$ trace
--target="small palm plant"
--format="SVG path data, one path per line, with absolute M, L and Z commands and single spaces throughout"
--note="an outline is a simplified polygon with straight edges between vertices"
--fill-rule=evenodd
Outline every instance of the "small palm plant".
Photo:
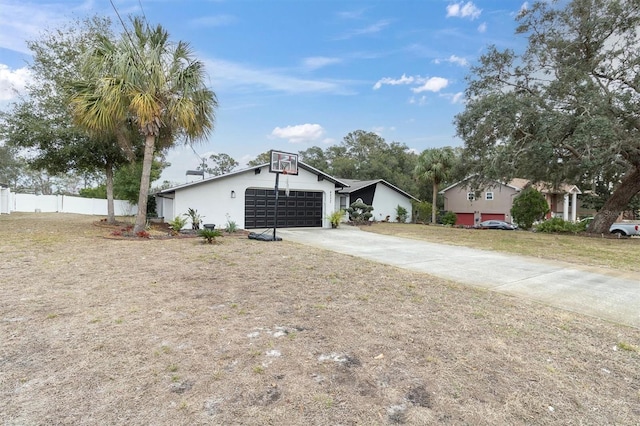
M 177 235 L 180 231 L 186 224 L 188 220 L 180 216 L 176 216 L 172 221 L 168 222 L 171 232 L 172 235 Z
M 198 235 L 202 237 L 205 241 L 208 244 L 212 244 L 215 242 L 215 238 L 218 237 L 222 236 L 222 234 L 219 230 L 204 228 L 206 229 L 203 229 L 198 231 Z
M 197 209 L 189 208 L 188 209 L 187 213 L 183 215 L 191 219 L 192 226 L 192 230 L 198 230 L 200 229 L 200 225 L 204 216 L 201 216 L 197 211 Z

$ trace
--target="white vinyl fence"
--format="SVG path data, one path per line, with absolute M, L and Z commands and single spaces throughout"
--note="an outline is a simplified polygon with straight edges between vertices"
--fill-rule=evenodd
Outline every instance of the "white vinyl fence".
M 0 213 L 21 212 L 48 212 L 73 213 L 91 215 L 107 215 L 107 200 L 103 199 L 87 198 L 63 195 L 48 195 L 18 194 L 10 193 L 7 187 L 7 203 L 8 207 L 5 212 L 4 205 L 5 192 L 3 187 L 3 191 L 0 195 Z M 124 216 L 135 215 L 137 212 L 137 206 L 123 200 L 114 200 L 114 211 L 117 216 Z

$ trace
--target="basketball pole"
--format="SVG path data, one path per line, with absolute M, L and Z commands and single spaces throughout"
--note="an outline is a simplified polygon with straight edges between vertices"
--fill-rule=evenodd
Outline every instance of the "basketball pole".
M 277 241 L 276 238 L 276 234 L 278 215 L 278 201 L 279 191 L 278 187 L 279 183 L 279 178 L 280 172 L 276 172 L 275 185 L 275 196 L 274 217 L 274 222 L 273 237 L 273 241 Z

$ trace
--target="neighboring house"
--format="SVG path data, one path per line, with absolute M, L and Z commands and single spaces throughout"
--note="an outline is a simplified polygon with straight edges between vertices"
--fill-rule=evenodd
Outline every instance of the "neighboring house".
M 398 206 L 405 208 L 408 213 L 408 219 L 411 220 L 412 208 L 411 200 L 419 201 L 417 198 L 411 195 L 382 179 L 364 181 L 348 179 L 341 179 L 341 181 L 346 183 L 350 186 L 338 190 L 336 209 L 346 209 L 351 204 L 360 199 L 366 204 L 374 207 L 372 220 L 383 221 L 396 221 L 397 211 Z
M 531 184 L 529 180 L 516 178 L 508 183 L 494 181 L 482 190 L 474 192 L 468 179 L 454 184 L 438 192 L 444 195 L 444 210 L 456 213 L 457 217 L 456 225 L 473 226 L 480 222 L 487 220 L 501 220 L 512 222 L 510 211 L 513 204 L 513 199 L 525 188 Z M 566 220 L 576 221 L 577 217 L 578 204 L 577 195 L 582 193 L 577 186 L 564 184 L 559 188 L 554 188 L 541 183 L 532 185 L 544 195 L 549 205 L 550 212 L 547 217 L 561 217 Z
M 234 221 L 240 229 L 261 229 L 275 227 L 275 190 L 276 173 L 270 173 L 268 163 L 222 175 L 210 177 L 160 191 L 156 195 L 158 216 L 164 217 L 165 221 L 171 221 L 177 216 L 183 215 L 190 208 L 196 209 L 203 218 L 203 224 L 215 224 L 218 228 L 223 227 L 229 221 Z M 297 227 L 330 227 L 327 216 L 334 211 L 336 190 L 349 185 L 299 161 L 298 163 L 298 175 L 280 175 L 278 189 L 278 228 Z

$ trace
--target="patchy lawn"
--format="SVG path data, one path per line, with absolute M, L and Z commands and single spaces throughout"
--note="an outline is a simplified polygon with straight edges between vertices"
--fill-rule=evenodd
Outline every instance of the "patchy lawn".
M 369 226 L 359 227 L 365 231 L 429 241 L 439 243 L 491 250 L 557 261 L 562 261 L 585 267 L 605 268 L 617 272 L 640 272 L 640 263 L 638 253 L 640 253 L 640 237 L 616 238 L 609 235 L 605 236 L 537 233 L 528 231 L 513 231 L 468 229 L 416 224 L 383 223 L 379 222 Z
M 436 278 L 288 242 L 264 242 L 223 236 L 215 245 L 203 245 L 199 239 L 116 240 L 104 238 L 109 230 L 94 225 L 95 218 L 60 214 L 15 214 L 0 216 L 0 419 L 3 424 L 316 424 L 563 424 L 636 424 L 640 414 L 640 331 Z

